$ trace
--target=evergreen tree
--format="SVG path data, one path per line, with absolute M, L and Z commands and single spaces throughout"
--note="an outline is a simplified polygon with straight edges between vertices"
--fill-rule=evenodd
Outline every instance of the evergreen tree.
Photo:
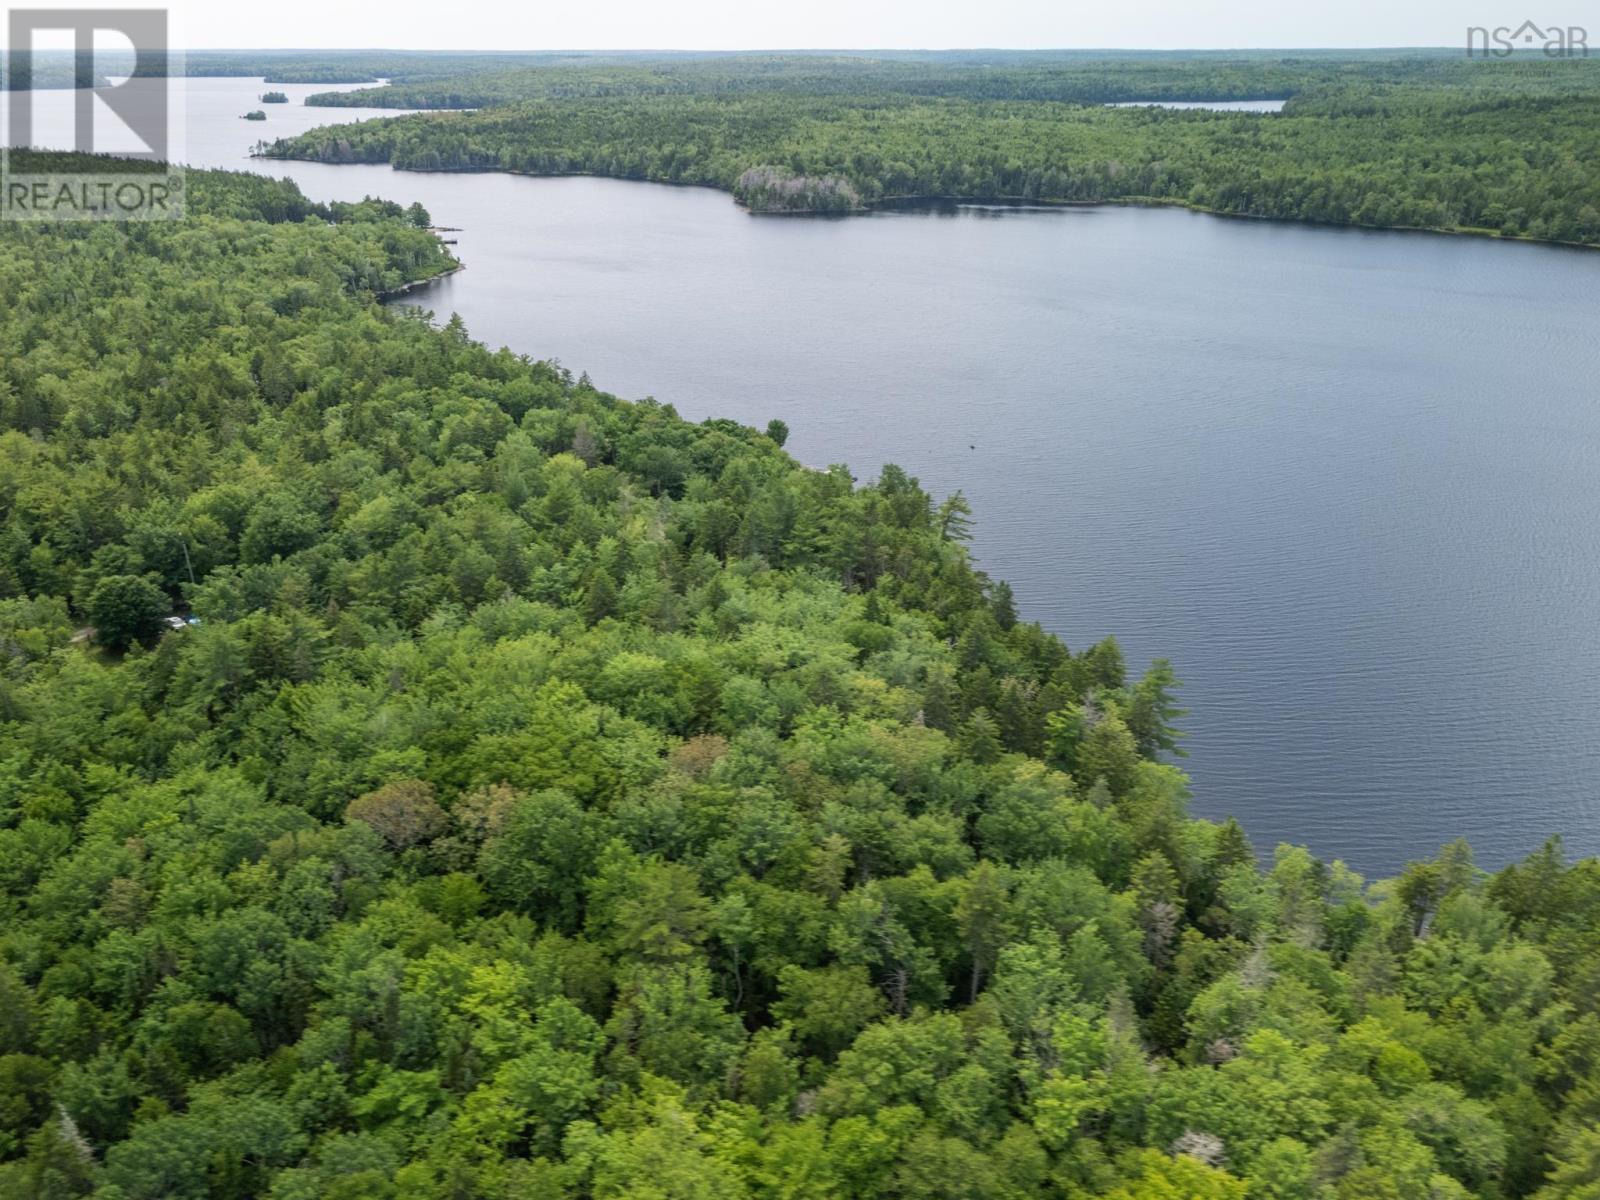
M 136 642 L 148 642 L 160 628 L 161 618 L 168 608 L 167 598 L 158 586 L 147 577 L 123 574 L 105 576 L 95 584 L 86 604 L 86 615 L 94 628 L 96 641 L 113 649 L 124 649 Z

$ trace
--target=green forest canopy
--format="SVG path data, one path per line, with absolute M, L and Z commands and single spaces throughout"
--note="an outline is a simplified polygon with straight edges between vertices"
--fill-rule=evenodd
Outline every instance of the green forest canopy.
M 484 107 L 531 100 L 632 95 L 737 95 L 757 92 L 820 96 L 938 96 L 979 100 L 1046 100 L 1087 103 L 1151 100 L 1278 99 L 1338 85 L 1382 86 L 1467 80 L 1483 63 L 1463 63 L 1461 50 L 1404 50 L 1112 51 L 824 51 L 783 53 L 554 55 L 534 61 L 485 54 L 465 61 L 443 55 L 393 78 L 387 87 L 315 94 L 309 103 L 328 106 L 423 108 Z M 1514 55 L 1518 71 L 1531 71 L 1552 61 L 1541 55 Z
M 167 70 L 192 77 L 263 77 L 267 83 L 391 83 L 396 86 L 371 95 L 374 103 L 399 107 L 451 106 L 442 97 L 469 89 L 484 103 L 497 102 L 510 92 L 526 99 L 530 71 L 567 67 L 588 75 L 622 68 L 641 78 L 656 72 L 711 79 L 726 73 L 749 74 L 744 64 L 758 60 L 781 72 L 783 63 L 823 62 L 822 74 L 832 62 L 861 63 L 860 73 L 893 73 L 897 83 L 915 77 L 932 80 L 955 75 L 972 76 L 995 69 L 1041 71 L 1052 74 L 1087 65 L 1098 72 L 1103 64 L 1179 64 L 1179 70 L 1191 71 L 1211 62 L 1264 63 L 1286 58 L 1301 65 L 1323 62 L 1376 63 L 1397 58 L 1446 58 L 1459 55 L 1459 49 L 1401 50 L 1152 51 L 1148 50 L 952 50 L 948 51 L 862 50 L 784 51 L 782 55 L 695 51 L 487 51 L 304 49 L 268 50 L 194 49 L 179 53 L 163 65 L 145 64 L 144 71 Z M 0 55 L 0 87 L 73 87 L 74 57 L 71 51 L 40 49 L 29 55 L 30 79 L 8 79 L 9 63 Z M 97 46 L 94 65 L 102 78 L 128 75 L 136 68 L 133 52 Z M 423 88 L 402 100 L 401 89 L 441 83 L 443 88 Z M 324 102 L 340 103 L 335 92 Z
M 421 214 L 374 201 L 325 208 L 260 177 L 194 172 L 187 222 L 0 228 L 0 921 L 0 1196 L 113 1200 L 533 1197 L 1421 1200 L 1592 1199 L 1600 1177 L 1600 863 L 1564 864 L 1558 844 L 1490 877 L 1460 844 L 1380 885 L 1286 845 L 1259 861 L 1241 828 L 1188 817 L 1171 667 L 1130 676 L 1112 639 L 1070 654 L 969 563 L 965 501 L 936 501 L 892 465 L 869 484 L 795 464 L 771 433 L 616 399 L 567 374 L 378 304 L 379 295 L 452 265 Z
M 311 104 L 479 108 L 318 129 L 272 146 L 268 155 L 331 162 L 387 162 L 404 169 L 584 173 L 721 187 L 757 210 L 839 211 L 911 197 L 1060 202 L 1118 201 L 1175 204 L 1224 213 L 1337 223 L 1474 232 L 1582 243 L 1600 243 L 1600 60 L 1469 60 L 1459 53 L 1134 56 L 1120 59 L 880 60 L 834 56 L 728 56 L 677 61 L 550 64 L 536 69 L 490 70 L 378 89 L 313 96 Z M 1288 98 L 1282 114 L 1106 108 L 1111 101 Z

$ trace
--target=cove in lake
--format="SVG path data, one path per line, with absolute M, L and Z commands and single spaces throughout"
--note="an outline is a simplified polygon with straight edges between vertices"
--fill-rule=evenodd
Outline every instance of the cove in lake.
M 1286 99 L 1263 99 L 1259 100 L 1214 101 L 1167 101 L 1151 100 L 1112 102 L 1108 107 L 1156 107 L 1179 110 L 1204 110 L 1222 112 L 1259 112 L 1263 113 L 1280 112 L 1286 103 Z
M 1170 656 L 1183 680 L 1196 813 L 1239 816 L 1260 850 L 1290 840 L 1379 876 L 1464 835 L 1486 865 L 1505 864 L 1559 831 L 1574 852 L 1600 853 L 1600 485 L 1600 254 L 1474 239 L 1317 228 L 1140 208 L 904 211 L 838 220 L 752 220 L 720 192 L 594 179 L 396 173 L 387 168 L 247 161 L 258 127 L 237 120 L 260 81 L 190 80 L 190 162 L 292 175 L 313 198 L 420 200 L 453 233 L 468 269 L 408 299 L 463 318 L 475 337 L 587 371 L 604 389 L 671 402 L 687 417 L 789 422 L 792 453 L 815 466 L 845 460 L 864 476 L 895 460 L 938 495 L 962 488 L 976 505 L 978 560 L 1014 586 L 1021 609 L 1078 648 L 1114 632 L 1134 665 Z M 299 107 L 316 86 L 286 87 L 292 106 L 273 106 L 268 133 L 379 114 Z

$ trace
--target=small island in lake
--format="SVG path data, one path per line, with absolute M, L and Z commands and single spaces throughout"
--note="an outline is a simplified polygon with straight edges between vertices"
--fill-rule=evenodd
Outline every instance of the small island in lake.
M 283 91 L 270 91 L 263 94 L 260 98 L 262 103 L 271 104 L 286 104 L 290 101 L 288 97 Z
M 267 117 L 265 112 L 261 110 L 255 110 L 242 115 L 242 119 L 249 121 L 265 121 Z

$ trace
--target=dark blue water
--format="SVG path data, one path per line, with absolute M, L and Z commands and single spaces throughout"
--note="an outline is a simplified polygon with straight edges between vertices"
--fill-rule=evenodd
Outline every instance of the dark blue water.
M 1600 254 L 1459 238 L 1336 230 L 1137 209 L 884 215 L 835 221 L 749 218 L 718 192 L 598 180 L 398 174 L 387 169 L 263 163 L 318 197 L 419 199 L 458 234 L 467 271 L 417 296 L 443 314 L 458 310 L 476 337 L 588 371 L 602 388 L 672 402 L 686 416 L 788 421 L 793 453 L 815 466 L 844 460 L 862 477 L 895 460 L 939 494 L 963 488 L 978 511 L 976 551 L 986 569 L 1013 582 L 1023 612 L 1079 647 L 1115 632 L 1134 663 L 1170 656 L 1183 680 L 1196 813 L 1240 816 L 1261 849 L 1292 840 L 1378 876 L 1463 835 L 1486 865 L 1501 865 L 1560 832 L 1574 851 L 1600 852 Z M 189 123 L 195 161 L 236 166 L 258 132 L 236 118 L 253 83 L 211 80 Z M 320 114 L 303 110 L 274 119 L 301 128 Z

